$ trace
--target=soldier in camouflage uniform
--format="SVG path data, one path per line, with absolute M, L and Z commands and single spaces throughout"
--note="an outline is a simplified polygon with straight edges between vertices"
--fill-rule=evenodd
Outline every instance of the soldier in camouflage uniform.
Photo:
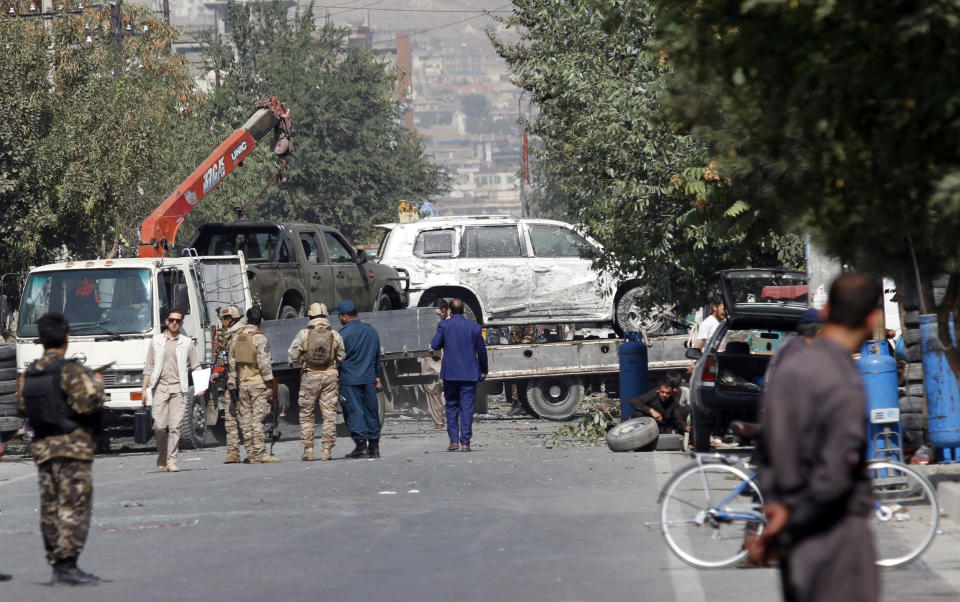
M 247 452 L 247 461 L 252 464 L 278 462 L 277 458 L 267 454 L 263 424 L 263 420 L 269 411 L 271 400 L 275 403 L 277 395 L 277 383 L 272 373 L 270 349 L 268 338 L 258 329 L 263 320 L 262 311 L 257 306 L 246 311 L 247 324 L 236 332 L 231 339 L 228 355 L 228 388 L 238 392 L 238 416 Z
M 217 356 L 217 365 L 213 380 L 218 380 L 227 368 L 227 354 L 230 342 L 237 331 L 245 325 L 242 319 L 243 315 L 238 307 L 233 304 L 222 309 L 220 314 L 223 330 L 220 336 L 220 346 Z M 241 461 L 239 448 L 240 442 L 237 403 L 236 395 L 230 390 L 226 391 L 228 399 L 227 407 L 224 413 L 224 424 L 226 436 L 226 449 L 227 455 L 223 463 L 237 463 Z
M 27 417 L 35 434 L 31 452 L 38 469 L 40 493 L 40 526 L 48 561 L 53 567 L 52 584 L 97 585 L 99 578 L 78 568 L 76 562 L 85 544 L 91 516 L 93 491 L 92 464 L 96 445 L 94 435 L 99 428 L 99 412 L 104 400 L 103 382 L 99 374 L 89 375 L 81 365 L 64 359 L 68 341 L 69 323 L 60 313 L 47 313 L 38 320 L 39 337 L 44 347 L 44 355 L 31 364 L 18 383 L 18 406 L 20 414 Z
M 331 451 L 335 444 L 338 391 L 338 376 L 337 363 L 342 362 L 345 357 L 343 342 L 339 333 L 331 329 L 327 318 L 328 312 L 326 306 L 321 303 L 315 303 L 310 306 L 307 314 L 310 319 L 307 328 L 301 330 L 294 338 L 288 350 L 289 361 L 299 363 L 302 367 L 299 395 L 299 416 L 301 428 L 301 442 L 304 448 L 302 460 L 307 461 L 314 460 L 315 408 L 319 401 L 323 423 L 321 460 L 332 460 Z M 328 329 L 332 336 L 333 352 L 328 363 L 324 365 L 311 361 L 308 352 L 308 340 L 311 329 Z
M 521 326 L 519 325 L 510 326 L 510 331 L 509 344 L 513 345 L 520 344 L 529 344 L 535 342 L 536 334 L 535 326 L 529 325 Z M 511 408 L 507 414 L 511 416 L 518 416 L 527 414 L 520 402 L 518 385 L 516 381 L 512 381 L 505 385 L 506 399 L 511 403 Z

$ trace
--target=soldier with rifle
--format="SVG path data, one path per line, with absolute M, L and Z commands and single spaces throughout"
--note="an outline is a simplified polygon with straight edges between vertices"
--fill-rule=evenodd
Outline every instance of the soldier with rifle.
M 231 340 L 244 325 L 243 316 L 239 308 L 233 304 L 220 310 L 222 329 L 217 355 L 217 365 L 212 380 L 219 380 L 227 367 L 227 353 Z M 237 463 L 241 462 L 239 446 L 240 442 L 236 390 L 227 389 L 226 392 L 229 398 L 228 406 L 224 414 L 224 423 L 226 435 L 226 449 L 227 455 L 224 461 L 225 464 Z
M 44 349 L 43 356 L 32 363 L 18 381 L 18 408 L 21 415 L 26 416 L 35 435 L 31 450 L 38 470 L 40 493 L 40 527 L 48 562 L 53 566 L 52 585 L 97 585 L 101 579 L 78 568 L 77 559 L 85 544 L 91 519 L 93 486 L 92 464 L 96 447 L 95 436 L 100 432 L 100 410 L 104 401 L 104 387 L 99 370 L 90 375 L 80 364 L 64 359 L 69 337 L 69 322 L 62 314 L 49 312 L 37 321 L 38 335 Z
M 238 330 L 231 340 L 228 353 L 228 389 L 237 391 L 237 403 L 240 427 L 242 431 L 247 454 L 246 462 L 254 464 L 276 462 L 278 459 L 267 453 L 263 425 L 263 420 L 269 411 L 271 403 L 276 405 L 278 394 L 278 383 L 272 372 L 270 349 L 268 338 L 258 329 L 263 320 L 262 310 L 258 307 L 253 307 L 246 312 L 247 324 Z

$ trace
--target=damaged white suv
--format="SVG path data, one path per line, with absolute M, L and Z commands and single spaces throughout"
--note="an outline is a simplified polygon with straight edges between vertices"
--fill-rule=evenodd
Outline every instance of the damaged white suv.
M 638 280 L 616 283 L 592 269 L 590 255 L 602 253 L 600 245 L 569 224 L 560 221 L 492 216 L 427 218 L 411 223 L 378 225 L 386 232 L 379 248 L 379 262 L 406 271 L 410 276 L 409 306 L 428 306 L 438 299 L 460 297 L 468 305 L 466 316 L 483 324 L 498 325 L 541 323 L 613 323 L 617 331 L 657 330 L 658 323 L 646 321 L 636 302 L 642 286 Z

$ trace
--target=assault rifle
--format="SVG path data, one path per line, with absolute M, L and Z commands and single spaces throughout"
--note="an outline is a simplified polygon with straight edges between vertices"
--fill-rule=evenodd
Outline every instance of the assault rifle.
M 268 434 L 270 442 L 269 455 L 273 455 L 274 444 L 280 439 L 281 434 L 279 426 L 280 405 L 278 395 L 278 381 L 276 377 L 272 380 L 272 415 L 268 417 Z

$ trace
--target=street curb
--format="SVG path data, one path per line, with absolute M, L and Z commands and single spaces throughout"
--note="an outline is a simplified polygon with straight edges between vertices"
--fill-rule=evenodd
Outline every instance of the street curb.
M 960 483 L 954 482 L 942 482 L 937 485 L 937 496 L 942 512 L 955 521 L 960 522 Z

